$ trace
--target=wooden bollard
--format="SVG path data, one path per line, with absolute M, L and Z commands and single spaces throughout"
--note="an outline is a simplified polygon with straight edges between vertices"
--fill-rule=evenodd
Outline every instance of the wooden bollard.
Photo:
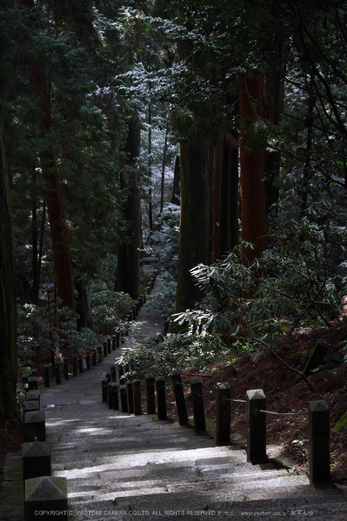
M 127 389 L 126 385 L 121 385 L 119 389 L 120 389 L 121 407 L 121 409 L 123 413 L 128 412 L 127 390 Z
M 107 379 L 103 379 L 101 383 L 102 385 L 102 400 L 103 402 L 107 402 L 107 387 L 108 383 Z
M 68 358 L 64 358 L 64 379 L 67 380 L 69 379 L 69 362 Z
M 144 293 L 142 295 L 142 299 L 144 305 L 146 302 L 146 294 Z
M 73 359 L 73 376 L 77 376 L 78 373 L 77 368 L 77 359 L 75 356 Z
M 150 415 L 155 414 L 156 410 L 155 397 L 155 380 L 154 375 L 150 373 L 145 375 L 145 384 L 146 406 L 146 410 L 148 415 Z
M 102 346 L 98 346 L 97 351 L 98 349 L 98 360 L 100 364 L 102 361 Z
M 82 374 L 83 372 L 83 358 L 80 356 L 78 359 L 79 373 Z
M 111 339 L 109 336 L 107 339 L 107 351 L 109 355 L 111 352 Z
M 48 442 L 38 441 L 28 442 L 23 443 L 22 453 L 23 481 L 40 476 L 51 476 L 51 447 Z
M 161 420 L 166 420 L 167 418 L 166 398 L 165 385 L 165 381 L 164 377 L 160 376 L 156 378 L 157 405 L 158 415 L 158 419 Z
M 24 441 L 26 442 L 35 441 L 35 437 L 39 441 L 46 441 L 45 418 L 45 412 L 35 411 L 37 412 L 29 412 L 25 414 L 24 423 Z
M 97 365 L 97 351 L 95 350 L 93 350 L 92 357 L 92 365 L 95 366 Z
M 114 351 L 116 348 L 116 337 L 114 336 L 112 336 L 112 350 Z
M 257 463 L 266 460 L 266 414 L 259 411 L 266 409 L 266 398 L 263 389 L 258 389 L 256 390 L 249 390 L 246 392 L 247 412 L 247 461 L 254 463 Z
M 142 413 L 141 400 L 141 381 L 137 379 L 133 382 L 133 393 L 134 413 L 136 415 L 141 415 Z
M 50 387 L 50 369 L 49 364 L 45 364 L 47 365 L 44 365 L 44 379 L 45 387 Z
M 103 345 L 103 351 L 104 357 L 107 357 L 107 342 L 104 342 Z
M 116 382 L 116 368 L 117 367 L 113 366 L 111 367 L 110 368 L 111 378 L 111 382 Z
M 47 515 L 40 516 L 43 521 L 51 518 L 48 512 L 54 512 L 54 518 L 57 518 L 61 521 L 68 521 L 68 515 L 67 488 L 66 478 L 62 477 L 43 476 L 25 480 L 25 494 L 24 503 L 25 521 L 37 521 L 38 517 L 37 512 L 47 512 Z
M 38 390 L 38 380 L 36 376 L 34 377 L 29 377 L 28 380 L 28 390 Z
M 108 383 L 108 405 L 109 409 L 113 409 L 113 398 L 112 387 L 112 383 L 110 380 Z
M 188 418 L 184 393 L 181 376 L 177 370 L 172 371 L 172 382 L 175 395 L 176 404 L 179 421 L 179 425 L 187 425 L 188 421 Z
M 113 410 L 117 410 L 119 409 L 118 396 L 118 388 L 117 383 L 113 383 L 115 382 L 111 383 L 111 391 L 110 389 L 112 396 Z
M 330 429 L 329 408 L 324 400 L 314 401 L 309 402 L 309 450 L 310 472 L 310 480 L 311 484 L 327 483 L 331 481 L 330 466 Z
M 204 406 L 203 395 L 202 382 L 200 378 L 192 378 L 190 381 L 192 398 L 194 421 L 194 429 L 197 434 L 202 434 L 206 433 L 206 427 Z
M 117 349 L 120 345 L 120 334 L 119 330 L 116 334 L 116 347 Z
M 133 383 L 131 382 L 127 382 L 126 386 L 127 388 L 127 394 L 128 406 L 128 410 L 129 414 L 133 414 L 134 412 L 134 406 L 133 387 Z
M 55 367 L 55 376 L 56 384 L 60 385 L 61 383 L 60 365 L 60 363 L 58 362 L 56 362 Z
M 231 409 L 231 405 L 230 401 L 231 395 L 231 388 L 229 383 L 217 383 L 216 415 L 216 445 L 221 446 L 230 445 L 230 431 Z

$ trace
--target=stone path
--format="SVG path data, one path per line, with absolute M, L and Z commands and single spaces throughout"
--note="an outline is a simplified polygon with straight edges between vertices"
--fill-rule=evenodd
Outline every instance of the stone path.
M 306 475 L 296 473 L 289 469 L 276 469 L 271 465 L 252 465 L 246 461 L 246 452 L 238 446 L 215 447 L 215 441 L 207 436 L 197 436 L 192 429 L 167 421 L 158 421 L 154 416 L 135 416 L 108 409 L 107 404 L 102 403 L 101 380 L 119 354 L 119 350 L 107 356 L 102 363 L 62 384 L 41 391 L 41 405 L 46 414 L 47 439 L 52 447 L 52 474 L 67 478 L 70 520 L 83 521 L 172 520 L 177 518 L 190 521 L 235 519 L 240 520 L 249 517 L 265 520 L 284 518 L 295 520 L 309 519 L 329 521 L 347 521 L 347 496 L 340 490 L 317 490 L 310 485 Z M 131 344 L 153 332 L 162 330 L 164 325 L 159 312 L 144 305 L 137 319 L 142 322 L 141 337 L 130 336 L 126 343 Z M 4 520 L 22 521 L 23 515 L 17 503 L 17 510 L 2 510 Z

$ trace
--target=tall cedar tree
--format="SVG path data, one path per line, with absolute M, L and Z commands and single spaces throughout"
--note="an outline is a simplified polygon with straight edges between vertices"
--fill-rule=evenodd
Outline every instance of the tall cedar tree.
M 262 112 L 261 106 L 262 100 L 262 75 L 257 71 L 250 77 L 245 76 L 242 81 L 240 95 L 240 128 L 242 137 L 240 147 L 240 158 L 241 178 L 240 182 L 241 202 L 242 241 L 254 244 L 254 248 L 242 247 L 242 264 L 248 267 L 254 259 L 258 258 L 265 249 L 266 245 L 266 240 L 265 238 L 266 228 L 265 184 L 262 178 L 264 171 L 263 151 L 255 149 L 260 145 L 252 142 L 252 138 L 247 138 L 247 133 L 251 133 L 255 125 L 261 124 Z
M 62 301 L 63 305 L 69 307 L 75 314 L 75 302 L 72 266 L 64 206 L 58 171 L 56 158 L 54 150 L 50 145 L 45 152 L 40 156 L 43 176 L 47 183 L 48 187 L 46 196 L 53 250 L 57 289 L 58 295 Z M 30 66 L 30 79 L 37 106 L 40 114 L 39 119 L 39 123 L 42 136 L 48 136 L 51 129 L 50 98 L 49 82 L 44 71 L 40 65 L 32 63 Z M 35 4 L 33 0 L 19 0 L 19 6 L 24 18 L 30 17 L 32 21 L 35 14 Z
M 0 419 L 15 419 L 17 410 L 16 403 L 17 357 L 16 345 L 17 335 L 16 292 L 16 281 L 11 212 L 10 191 L 4 141 L 3 136 L 4 136 L 0 103 L 0 361 Z

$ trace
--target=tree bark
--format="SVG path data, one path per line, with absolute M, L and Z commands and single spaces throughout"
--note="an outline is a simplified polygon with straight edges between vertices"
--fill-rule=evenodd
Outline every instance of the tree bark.
M 254 244 L 254 250 L 243 246 L 242 251 L 242 264 L 248 267 L 255 259 L 259 257 L 266 247 L 266 240 L 265 236 L 266 230 L 265 182 L 261 179 L 264 171 L 263 151 L 255 149 L 256 144 L 251 142 L 251 138 L 247 138 L 247 133 L 256 122 L 260 122 L 262 117 L 261 105 L 262 99 L 262 78 L 260 73 L 256 72 L 251 78 L 245 76 L 241 84 L 240 101 L 240 125 L 242 138 L 240 148 L 241 184 L 241 210 L 242 232 L 242 240 Z
M 18 413 L 16 399 L 17 363 L 17 323 L 16 300 L 16 278 L 14 254 L 10 194 L 8 174 L 3 135 L 4 134 L 2 122 L 1 107 L 0 103 L 0 419 L 16 419 Z
M 115 288 L 118 291 L 122 291 L 127 293 L 134 299 L 138 298 L 140 291 L 140 263 L 141 229 L 140 194 L 138 175 L 136 167 L 136 161 L 139 156 L 140 150 L 140 133 L 137 118 L 133 117 L 129 124 L 128 137 L 125 150 L 128 154 L 128 170 L 121 175 L 121 186 L 127 193 L 127 198 L 125 204 L 125 216 L 130 226 L 124 242 L 120 248 L 118 254 L 118 261 L 117 278 Z
M 180 148 L 181 180 L 181 214 L 178 269 L 178 280 L 176 298 L 176 313 L 193 307 L 195 302 L 201 299 L 201 292 L 195 284 L 189 270 L 200 263 L 208 264 L 210 259 L 210 189 L 211 167 L 211 147 L 209 143 L 198 137 L 181 139 Z
M 47 195 L 47 205 L 53 249 L 57 289 L 58 295 L 62 301 L 62 305 L 71 308 L 75 315 L 75 302 L 72 266 L 64 206 L 55 153 L 54 149 L 49 144 L 46 150 L 41 156 L 41 161 L 43 176 L 46 181 L 48 186 Z M 39 65 L 32 64 L 30 67 L 30 78 L 37 106 L 40 111 L 39 122 L 41 132 L 43 137 L 48 138 L 51 128 L 50 98 L 49 83 L 44 72 Z M 26 8 L 30 9 L 30 17 L 35 20 L 34 15 L 35 3 L 31 0 L 19 0 L 19 5 L 25 18 L 26 14 L 22 9 Z

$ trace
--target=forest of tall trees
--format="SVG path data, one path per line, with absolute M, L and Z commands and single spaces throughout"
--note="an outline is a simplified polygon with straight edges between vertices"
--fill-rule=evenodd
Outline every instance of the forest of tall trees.
M 252 332 L 247 341 L 271 342 L 281 332 L 282 322 L 319 321 L 328 324 L 339 315 L 339 301 L 346 294 L 347 96 L 347 6 L 344 1 L 254 0 L 228 2 L 224 0 L 113 1 L 109 0 L 2 0 L 0 7 L 0 104 L 3 122 L 0 127 L 1 164 L 0 267 L 0 354 L 6 379 L 0 374 L 0 416 L 12 417 L 17 375 L 17 346 L 21 365 L 51 348 L 50 332 L 70 327 L 90 339 L 107 327 L 105 315 L 111 323 L 120 308 L 139 296 L 142 282 L 141 257 L 150 253 L 160 258 L 169 277 L 170 301 L 168 307 L 181 325 L 194 322 L 217 335 L 222 342 L 231 330 L 236 340 L 240 325 Z M 180 197 L 164 194 L 165 176 L 174 171 L 180 174 Z M 47 321 L 47 304 L 52 296 L 58 319 Z M 180 222 L 175 221 L 173 206 L 180 207 Z M 159 189 L 155 188 L 155 178 L 160 178 Z M 69 335 L 61 334 L 62 344 Z

